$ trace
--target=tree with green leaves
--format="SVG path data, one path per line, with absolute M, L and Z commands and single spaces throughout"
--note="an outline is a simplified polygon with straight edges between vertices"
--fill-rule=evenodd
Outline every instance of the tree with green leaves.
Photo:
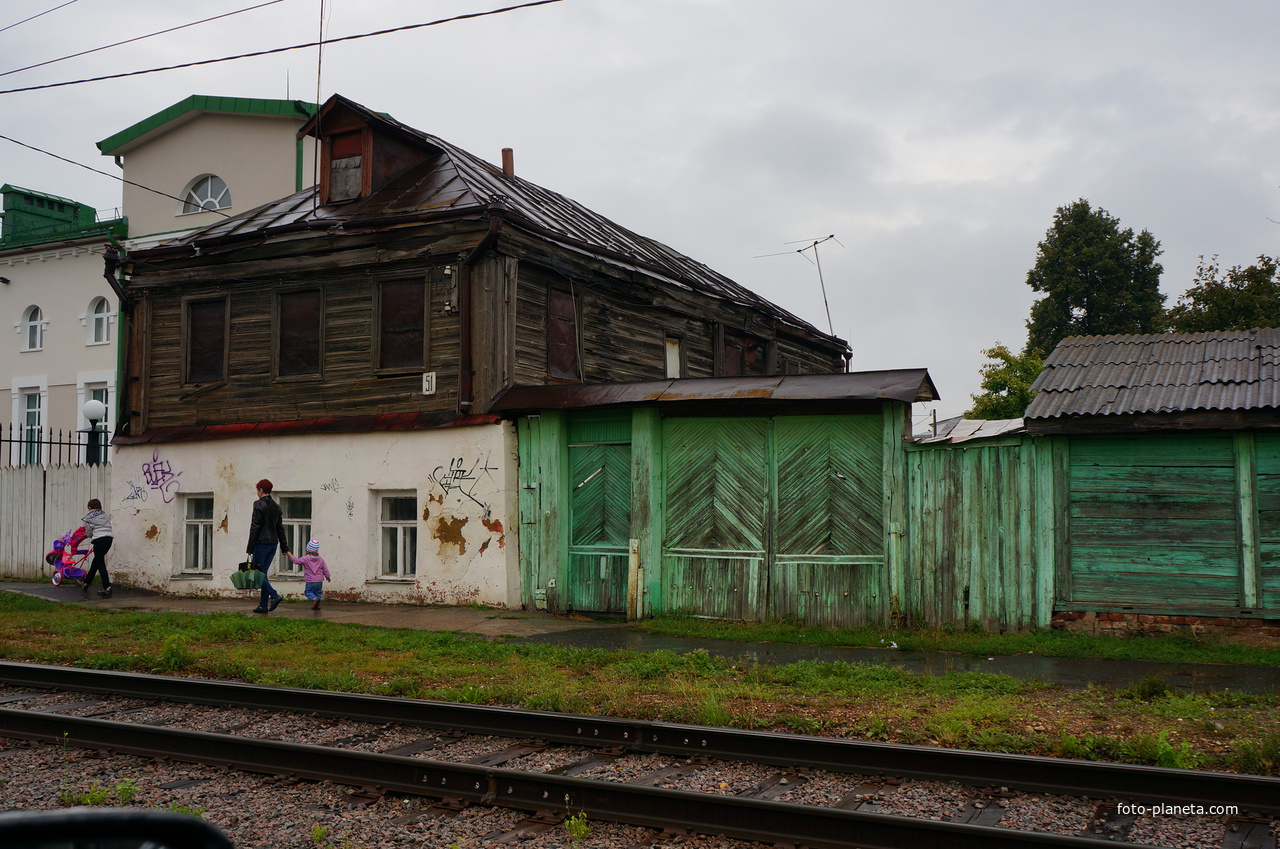
M 1177 332 L 1198 332 L 1228 330 L 1246 330 L 1257 327 L 1280 327 L 1280 258 L 1261 255 L 1255 264 L 1244 267 L 1236 265 L 1222 273 L 1216 255 L 1206 262 L 1203 257 L 1198 264 L 1195 282 L 1180 298 L 1178 304 L 1167 311 L 1168 328 Z
M 1034 396 L 1031 387 L 1043 366 L 1043 355 L 1035 349 L 1014 355 L 1004 344 L 998 344 L 982 353 L 990 360 L 981 369 L 983 394 L 972 395 L 973 407 L 964 414 L 966 418 L 989 420 L 1013 419 L 1021 417 Z
M 1031 306 L 1026 350 L 1050 352 L 1066 336 L 1157 332 L 1162 329 L 1164 296 L 1158 291 L 1162 266 L 1155 261 L 1162 252 L 1159 242 L 1146 230 L 1136 235 L 1131 228 L 1120 229 L 1120 222 L 1102 208 L 1093 209 L 1088 200 L 1082 198 L 1058 209 L 1044 240 L 1039 243 L 1035 264 L 1026 277 L 1028 286 L 1045 295 Z

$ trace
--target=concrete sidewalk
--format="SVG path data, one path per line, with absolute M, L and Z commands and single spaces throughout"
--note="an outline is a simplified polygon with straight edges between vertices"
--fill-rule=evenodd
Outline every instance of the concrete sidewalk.
M 542 611 L 515 611 L 461 607 L 428 607 L 416 605 L 368 604 L 325 601 L 320 610 L 311 610 L 309 601 L 286 601 L 266 616 L 354 623 L 393 628 L 472 633 L 488 638 L 509 637 L 519 638 L 581 630 L 585 627 L 604 629 L 626 629 L 626 624 L 576 621 L 557 617 Z M 0 589 L 36 596 L 50 600 L 116 610 L 184 612 L 188 613 L 241 612 L 247 615 L 262 616 L 251 612 L 257 603 L 257 590 L 240 598 L 193 598 L 164 595 L 143 589 L 116 587 L 110 600 L 100 597 L 96 583 L 86 598 L 74 584 L 55 586 L 48 582 L 0 581 Z
M 1116 661 L 1045 657 L 1031 654 L 985 657 L 939 652 L 917 652 L 883 648 L 823 646 L 687 638 L 650 634 L 623 622 L 572 620 L 543 612 L 467 608 L 325 602 L 321 610 L 311 611 L 309 603 L 285 601 L 269 615 L 252 614 L 257 592 L 242 598 L 207 599 L 167 596 L 141 589 L 119 588 L 111 599 L 99 598 L 96 586 L 86 599 L 74 584 L 56 587 L 47 582 L 0 582 L 0 588 L 56 601 L 119 610 L 198 613 L 239 612 L 251 617 L 280 617 L 354 623 L 382 627 L 475 634 L 486 639 L 533 644 L 548 644 L 610 650 L 669 651 L 678 654 L 700 651 L 746 664 L 774 665 L 805 661 L 885 664 L 921 674 L 942 675 L 952 671 L 1001 673 L 1026 680 L 1040 680 L 1068 688 L 1085 688 L 1091 685 L 1124 687 L 1156 675 L 1178 689 L 1188 691 L 1231 690 L 1241 692 L 1280 694 L 1280 667 L 1219 664 L 1169 664 L 1141 661 Z

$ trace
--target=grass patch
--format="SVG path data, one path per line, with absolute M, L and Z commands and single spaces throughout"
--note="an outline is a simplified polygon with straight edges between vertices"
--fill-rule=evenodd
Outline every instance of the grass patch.
M 1045 683 L 980 672 L 922 675 L 889 665 L 810 661 L 764 666 L 698 652 L 640 652 L 492 642 L 465 635 L 312 620 L 257 617 L 238 612 L 203 614 L 141 612 L 66 605 L 0 591 L 0 655 L 6 659 L 90 668 L 189 675 L 279 686 L 520 707 L 531 709 L 1009 752 L 1180 766 L 1196 765 L 1275 775 L 1280 768 L 1280 696 L 1230 693 L 1181 694 L 1157 678 L 1118 692 L 1107 688 L 1064 691 Z
M 994 634 L 956 629 L 821 628 L 785 623 L 742 623 L 672 615 L 661 616 L 634 624 L 640 630 L 658 635 L 754 642 L 783 643 L 812 646 L 883 648 L 895 642 L 899 650 L 912 651 L 951 652 L 974 656 L 1033 654 L 1051 657 L 1198 663 L 1227 663 L 1266 666 L 1280 665 L 1280 649 L 1228 643 L 1214 636 L 1199 636 L 1186 631 L 1161 636 L 1105 637 L 1057 631 L 1035 631 L 1024 634 Z

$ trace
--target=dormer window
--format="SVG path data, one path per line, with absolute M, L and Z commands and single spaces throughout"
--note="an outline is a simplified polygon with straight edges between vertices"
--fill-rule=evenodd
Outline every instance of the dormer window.
M 334 135 L 329 143 L 329 201 L 334 202 L 356 198 L 362 196 L 364 187 L 363 158 L 364 133 L 360 131 Z
M 189 214 L 212 210 L 218 210 L 227 208 L 231 206 L 231 199 L 228 187 L 222 179 L 215 175 L 203 175 L 193 180 L 183 196 L 182 214 Z

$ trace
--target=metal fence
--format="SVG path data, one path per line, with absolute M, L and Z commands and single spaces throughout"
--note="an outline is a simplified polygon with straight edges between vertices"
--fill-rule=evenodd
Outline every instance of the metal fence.
M 45 468 L 84 465 L 109 464 L 109 452 L 107 445 L 110 439 L 110 434 L 100 429 L 96 432 L 88 431 L 68 431 L 27 427 L 10 423 L 7 429 L 0 427 L 0 467 L 36 466 Z

